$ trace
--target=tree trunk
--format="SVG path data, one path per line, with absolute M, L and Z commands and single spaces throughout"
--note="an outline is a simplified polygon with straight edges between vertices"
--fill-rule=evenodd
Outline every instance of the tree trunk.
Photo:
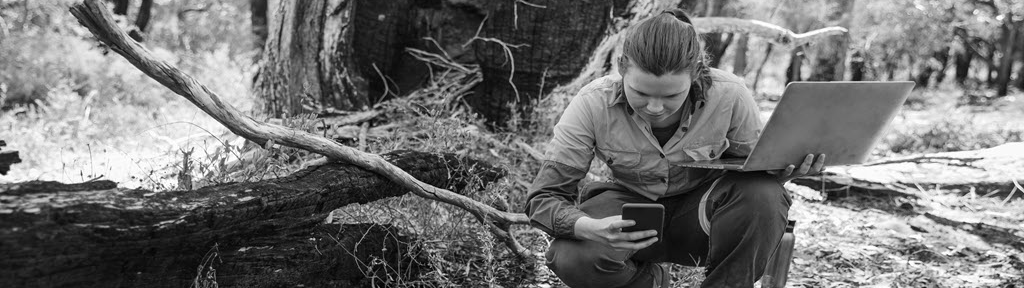
M 969 40 L 966 37 L 958 36 L 958 41 L 953 50 L 954 51 L 955 79 L 956 83 L 960 86 L 964 86 L 969 76 L 970 67 L 975 53 L 971 52 Z
M 266 103 L 266 112 L 275 117 L 305 113 L 318 113 L 329 107 L 345 110 L 363 109 L 372 104 L 368 91 L 366 78 L 359 72 L 354 60 L 363 54 L 357 54 L 352 45 L 355 12 L 359 0 L 336 0 L 287 1 L 281 0 L 277 7 L 273 7 L 263 65 L 257 73 L 254 90 Z
M 770 58 L 774 44 L 768 43 L 764 53 L 765 55 L 758 67 L 755 74 L 754 81 L 752 85 L 752 93 L 757 96 L 758 90 L 758 86 L 759 82 L 763 69 Z
M 749 37 L 745 34 L 740 34 L 737 43 L 736 42 L 734 53 L 735 53 L 733 63 L 733 73 L 741 77 L 746 76 L 747 65 L 748 57 L 747 59 L 748 45 L 748 41 Z
M 815 81 L 840 81 L 844 79 L 845 69 L 845 60 L 850 41 L 849 34 L 844 34 L 833 36 L 833 41 L 816 46 L 814 55 L 816 56 L 812 68 L 812 73 L 808 80 Z M 849 27 L 853 17 L 854 0 L 830 0 L 828 4 L 829 10 L 826 22 L 831 26 Z
M 935 74 L 935 82 L 936 86 L 940 84 L 944 81 L 946 74 L 946 70 L 948 66 L 950 58 L 950 46 L 945 46 L 937 51 L 933 53 L 933 58 L 937 61 L 937 65 L 936 69 L 938 74 Z
M 151 18 L 151 13 L 153 2 L 153 0 L 141 0 L 141 2 L 138 15 L 136 16 L 135 25 L 135 29 L 130 30 L 129 34 L 131 38 L 139 42 L 143 42 L 145 33 Z
M 472 42 L 483 76 L 483 81 L 472 94 L 466 97 L 467 103 L 486 118 L 492 126 L 504 127 L 507 121 L 516 116 L 529 115 L 534 102 L 557 86 L 571 81 L 580 73 L 597 46 L 604 37 L 611 20 L 608 15 L 613 7 L 613 1 L 570 1 L 546 0 L 529 2 L 535 5 L 528 5 L 518 1 L 498 1 L 486 11 L 488 17 L 482 28 L 480 37 L 500 40 L 507 45 L 484 39 L 477 39 Z M 511 104 L 517 107 L 515 112 L 509 109 Z
M 130 0 L 113 0 L 111 1 L 115 4 L 114 5 L 113 11 L 115 15 L 125 16 L 126 18 L 128 10 L 128 9 L 130 5 Z
M 261 54 L 268 37 L 268 0 L 249 0 L 251 16 L 251 31 L 255 37 L 253 45 L 257 51 L 257 55 Z
M 1008 94 L 1008 89 L 1010 82 L 1014 57 L 1017 32 L 1016 25 L 1013 21 L 1013 15 L 1008 12 L 1004 14 L 1004 24 L 1002 29 L 1003 33 L 1003 45 L 1001 53 L 997 83 L 997 96 L 1004 96 Z
M 786 73 L 786 84 L 796 81 L 803 81 L 801 73 L 802 62 L 804 54 L 803 50 L 804 50 L 803 46 L 794 48 L 790 52 L 790 62 L 787 68 Z
M 210 280 L 221 286 L 352 286 L 369 276 L 399 276 L 406 280 L 416 278 L 424 259 L 415 259 L 417 253 L 408 251 L 410 239 L 388 225 L 363 224 L 351 225 L 322 224 L 330 212 L 345 205 L 404 195 L 409 191 L 383 177 L 350 164 L 333 163 L 308 168 L 282 178 L 250 183 L 230 183 L 189 191 L 157 192 L 116 188 L 112 181 L 99 181 L 68 185 L 52 182 L 32 182 L 0 185 L 0 193 L 5 199 L 0 208 L 0 287 L 46 286 L 105 287 L 182 287 Z M 384 156 L 392 163 L 433 185 L 472 189 L 467 183 L 479 175 L 486 184 L 502 175 L 485 163 L 450 155 L 400 151 Z M 375 257 L 409 275 L 372 275 L 383 271 L 368 271 L 367 266 Z
M 867 62 L 865 58 L 860 51 L 855 51 L 851 56 L 850 64 L 851 76 L 851 81 L 864 81 L 865 73 L 866 66 Z

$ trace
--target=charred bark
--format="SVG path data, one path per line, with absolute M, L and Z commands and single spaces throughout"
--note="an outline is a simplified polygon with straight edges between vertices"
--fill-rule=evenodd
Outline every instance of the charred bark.
M 330 211 L 343 206 L 407 194 L 408 190 L 380 175 L 349 164 L 330 163 L 305 169 L 285 177 L 251 183 L 230 183 L 189 191 L 157 192 L 116 188 L 112 181 L 98 181 L 69 185 L 52 182 L 35 182 L 1 185 L 0 194 L 0 253 L 6 256 L 0 261 L 0 287 L 62 286 L 181 287 L 214 278 L 219 286 L 355 285 L 373 273 L 364 266 L 373 256 L 406 270 L 414 280 L 419 263 L 407 244 L 411 240 L 392 227 L 369 224 L 351 225 L 321 224 Z M 387 160 L 433 185 L 458 189 L 477 189 L 469 183 L 491 182 L 502 174 L 485 163 L 453 156 L 404 151 L 384 155 Z
M 1007 95 L 1011 77 L 1010 76 L 1013 71 L 1012 68 L 1015 56 L 1015 48 L 1018 26 L 1013 20 L 1013 14 L 1008 12 L 1004 14 L 1004 23 L 1002 28 L 1003 34 L 1003 42 L 998 73 L 998 77 L 996 81 L 998 97 Z
M 466 100 L 476 111 L 486 117 L 491 125 L 502 127 L 516 114 L 528 115 L 535 101 L 555 87 L 573 80 L 580 72 L 605 34 L 611 20 L 608 16 L 613 7 L 613 1 L 548 1 L 529 1 L 535 5 L 526 5 L 519 1 L 499 1 L 487 10 L 487 18 L 482 27 L 479 37 L 473 40 L 473 47 L 483 75 L 483 81 Z M 511 104 L 517 107 L 516 111 L 509 110 Z M 502 42 L 488 40 L 483 38 L 492 38 Z

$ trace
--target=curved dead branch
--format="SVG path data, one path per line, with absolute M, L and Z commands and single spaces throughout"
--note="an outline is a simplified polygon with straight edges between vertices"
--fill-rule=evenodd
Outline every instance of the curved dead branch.
M 848 32 L 847 28 L 839 27 L 828 27 L 816 30 L 798 34 L 779 26 L 765 22 L 754 20 L 724 17 L 705 17 L 701 18 L 694 18 L 693 22 L 699 33 L 743 33 L 760 37 L 766 39 L 774 44 L 793 47 L 815 42 L 819 41 L 823 38 L 835 35 L 841 35 Z
M 235 108 L 225 103 L 212 91 L 204 85 L 172 65 L 155 57 L 145 48 L 133 40 L 122 30 L 115 25 L 110 13 L 100 0 L 85 0 L 70 7 L 71 13 L 101 41 L 107 45 L 147 75 L 188 100 L 228 128 L 232 132 L 250 141 L 270 145 L 274 143 L 306 150 L 324 155 L 331 159 L 347 162 L 379 174 L 410 190 L 417 195 L 429 199 L 447 203 L 468 211 L 487 226 L 494 235 L 505 242 L 508 247 L 522 257 L 529 257 L 529 251 L 517 242 L 506 229 L 510 224 L 529 224 L 527 216 L 521 213 L 504 212 L 454 192 L 432 186 L 414 178 L 404 171 L 387 162 L 380 155 L 366 153 L 340 144 L 330 139 L 282 126 L 260 122 L 242 114 Z

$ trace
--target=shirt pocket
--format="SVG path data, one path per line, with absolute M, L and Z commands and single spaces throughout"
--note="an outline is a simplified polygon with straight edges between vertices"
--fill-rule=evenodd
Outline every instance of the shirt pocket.
M 620 181 L 635 182 L 639 181 L 638 172 L 640 164 L 641 156 L 640 152 L 618 150 L 599 147 L 595 149 L 599 156 L 609 167 L 612 173 L 613 178 Z
M 724 138 L 723 139 L 702 144 L 697 144 L 689 146 L 688 148 L 684 149 L 684 153 L 694 160 L 697 161 L 710 160 L 719 159 L 728 148 L 730 144 L 728 140 Z

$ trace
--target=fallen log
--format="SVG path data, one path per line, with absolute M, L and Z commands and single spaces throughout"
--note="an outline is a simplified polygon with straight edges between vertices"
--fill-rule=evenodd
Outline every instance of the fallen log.
M 32 182 L 0 185 L 0 256 L 0 287 L 79 287 L 83 286 L 182 287 L 215 278 L 219 286 L 239 286 L 354 285 L 375 273 L 362 268 L 375 257 L 394 267 L 401 267 L 414 278 L 418 260 L 408 247 L 409 237 L 400 235 L 394 227 L 368 224 L 350 225 L 323 224 L 328 213 L 343 206 L 407 194 L 409 190 L 378 174 L 353 165 L 333 162 L 304 169 L 282 178 L 248 183 L 230 183 L 188 191 L 155 192 L 138 189 L 124 189 L 109 181 L 96 181 L 69 185 L 53 182 Z M 482 188 L 468 184 L 495 181 L 503 173 L 484 163 L 454 156 L 405 151 L 383 154 L 384 159 L 428 183 L 457 191 Z
M 1024 177 L 1024 142 L 1016 142 L 985 149 L 966 151 L 936 153 L 893 159 L 887 159 L 859 166 L 837 167 L 829 167 L 823 176 L 814 176 L 795 179 L 794 183 L 812 188 L 822 189 L 831 198 L 855 195 L 885 195 L 913 197 L 918 194 L 938 189 L 962 194 L 973 193 L 985 196 L 1024 196 L 1024 189 L 1020 185 Z
M 103 43 L 119 54 L 144 73 L 192 103 L 236 134 L 250 141 L 271 147 L 275 143 L 320 154 L 337 161 L 343 161 L 377 173 L 401 185 L 421 197 L 446 203 L 468 211 L 497 238 L 501 240 L 522 259 L 529 259 L 532 253 L 516 241 L 509 231 L 512 224 L 530 224 L 525 214 L 505 212 L 451 191 L 433 186 L 415 178 L 405 171 L 388 163 L 379 155 L 362 152 L 354 148 L 342 145 L 331 139 L 295 129 L 257 121 L 224 102 L 215 92 L 171 64 L 156 57 L 118 27 L 109 11 L 100 0 L 84 0 L 73 5 L 70 9 L 75 18 Z
M 6 151 L 4 152 L 0 152 L 0 175 L 6 175 L 10 170 L 10 166 L 13 164 L 22 162 L 17 151 Z M 6 146 L 6 142 L 4 140 L 0 140 L 0 147 Z

